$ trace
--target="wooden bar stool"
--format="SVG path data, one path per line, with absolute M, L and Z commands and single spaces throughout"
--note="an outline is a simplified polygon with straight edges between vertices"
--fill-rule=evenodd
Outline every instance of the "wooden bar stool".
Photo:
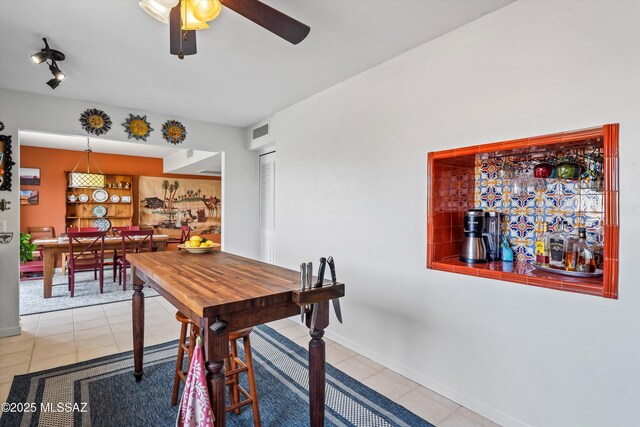
M 250 334 L 254 328 L 247 328 L 229 333 L 230 351 L 226 359 L 226 385 L 229 391 L 230 403 L 226 408 L 226 412 L 240 413 L 240 408 L 246 405 L 252 405 L 254 427 L 261 427 L 257 393 L 250 342 Z M 200 328 L 183 314 L 178 311 L 175 318 L 181 323 L 181 328 L 172 398 L 171 405 L 177 405 L 180 382 L 185 382 L 189 371 L 182 371 L 182 368 L 185 352 L 190 363 L 195 346 L 196 340 L 200 333 Z M 247 373 L 249 388 L 248 393 L 240 384 L 240 375 L 243 371 Z M 238 358 L 237 341 L 241 337 L 243 341 L 245 360 Z M 185 343 L 187 334 L 189 335 L 189 344 Z M 240 399 L 241 395 L 244 399 Z

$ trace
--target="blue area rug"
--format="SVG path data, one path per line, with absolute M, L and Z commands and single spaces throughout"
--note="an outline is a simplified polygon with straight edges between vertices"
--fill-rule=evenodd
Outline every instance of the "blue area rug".
M 170 405 L 177 348 L 177 341 L 145 348 L 145 374 L 141 383 L 136 383 L 132 374 L 133 358 L 131 352 L 106 357 L 50 370 L 15 377 L 7 402 L 36 403 L 36 412 L 6 413 L 0 420 L 0 426 L 76 426 L 93 427 L 132 426 L 148 427 L 174 426 L 178 408 Z M 307 351 L 269 327 L 259 325 L 251 336 L 262 424 L 266 427 L 309 426 Z M 395 426 L 408 427 L 433 426 L 431 424 L 328 364 L 326 368 L 326 426 Z M 244 407 L 239 415 L 227 413 L 227 425 L 232 427 L 251 426 L 253 422 L 251 407 Z M 41 404 L 57 407 L 58 403 L 68 404 L 77 403 L 76 412 L 49 412 L 41 410 Z
M 76 275 L 74 297 L 70 298 L 67 275 L 58 274 L 53 277 L 52 297 L 47 299 L 43 298 L 43 279 L 20 281 L 20 315 L 27 315 L 82 307 L 122 301 L 131 300 L 133 291 L 131 273 L 127 270 L 127 288 L 124 292 L 121 286 L 114 282 L 111 268 L 105 268 L 104 272 L 103 293 L 99 293 L 99 281 L 94 279 L 93 272 L 81 272 Z M 159 296 L 158 292 L 145 286 L 145 297 Z

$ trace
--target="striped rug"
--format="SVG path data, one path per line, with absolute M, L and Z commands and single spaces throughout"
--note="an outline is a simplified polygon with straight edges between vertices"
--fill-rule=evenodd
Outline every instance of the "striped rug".
M 6 412 L 0 420 L 0 426 L 83 426 L 87 427 L 118 426 L 174 426 L 178 408 L 170 405 L 171 391 L 178 341 L 145 348 L 145 375 L 141 383 L 136 383 L 132 375 L 133 361 L 131 352 L 106 357 L 45 371 L 19 376 L 14 379 L 8 400 L 16 405 L 23 404 L 22 412 Z M 308 389 L 307 350 L 268 327 L 261 326 L 254 329 L 252 341 L 262 426 L 308 426 Z M 433 425 L 328 364 L 326 368 L 326 426 L 416 427 Z M 250 407 L 245 407 L 239 415 L 227 413 L 227 426 L 251 426 L 253 422 Z

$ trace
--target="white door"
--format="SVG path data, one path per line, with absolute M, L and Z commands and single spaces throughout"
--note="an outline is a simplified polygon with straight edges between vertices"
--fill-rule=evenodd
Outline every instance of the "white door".
M 260 191 L 260 198 L 259 202 L 260 206 L 260 260 L 272 264 L 275 262 L 275 191 L 276 157 L 275 152 L 271 152 L 260 156 L 260 167 L 259 171 Z

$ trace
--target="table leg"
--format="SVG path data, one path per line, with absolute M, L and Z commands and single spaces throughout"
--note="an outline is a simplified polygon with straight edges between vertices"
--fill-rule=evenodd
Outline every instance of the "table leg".
M 324 329 L 328 326 L 329 320 L 329 301 L 314 304 L 313 310 L 318 310 L 315 327 L 310 332 L 311 339 L 309 343 L 309 394 L 310 416 L 310 423 L 311 427 L 320 427 L 324 426 L 325 389 L 325 343 L 323 339 Z M 310 326 L 311 313 L 307 317 L 307 325 Z
M 143 374 L 143 360 L 144 338 L 144 295 L 142 291 L 143 287 L 143 282 L 137 277 L 134 266 L 132 268 L 133 287 L 134 291 L 132 298 L 133 346 L 134 346 L 134 375 L 137 383 L 141 381 Z
M 201 320 L 201 332 L 204 340 L 205 360 L 205 365 L 207 376 L 208 390 L 212 409 L 215 419 L 215 427 L 225 427 L 226 423 L 226 411 L 225 384 L 226 380 L 224 366 L 224 361 L 229 352 L 228 329 L 224 327 L 214 332 L 210 328 L 216 321 L 207 317 Z
M 44 298 L 52 298 L 52 286 L 54 271 L 54 261 L 55 257 L 52 248 L 44 247 L 42 251 L 43 255 L 43 286 Z

